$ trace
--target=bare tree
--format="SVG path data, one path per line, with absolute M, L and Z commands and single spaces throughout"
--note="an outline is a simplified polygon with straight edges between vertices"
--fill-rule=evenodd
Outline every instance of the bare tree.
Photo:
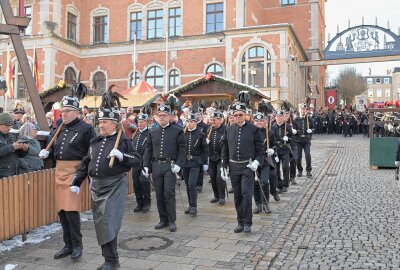
M 351 104 L 352 101 L 355 96 L 360 94 L 367 90 L 367 85 L 363 77 L 355 68 L 351 67 L 345 67 L 339 71 L 339 73 L 335 81 L 338 93 L 345 99 L 347 104 Z

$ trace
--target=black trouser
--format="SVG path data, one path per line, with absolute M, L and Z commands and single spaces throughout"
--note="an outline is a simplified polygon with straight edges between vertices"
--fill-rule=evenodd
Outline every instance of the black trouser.
M 270 187 L 269 183 L 270 165 L 266 163 L 266 166 L 264 166 L 259 170 L 257 170 L 257 174 L 259 175 L 259 181 L 254 182 L 254 200 L 257 206 L 258 205 L 264 203 L 265 203 L 265 198 L 267 203 L 269 202 L 269 187 Z
M 291 147 L 292 151 L 292 157 L 290 159 L 290 178 L 293 179 L 296 177 L 296 170 L 298 154 L 297 153 L 298 149 L 297 148 L 297 144 L 295 141 L 294 143 Z
M 202 187 L 203 187 L 203 181 L 204 175 L 202 170 L 198 175 L 197 181 L 195 182 L 197 182 L 197 186 Z
M 282 189 L 284 187 L 289 187 L 290 163 L 290 154 L 289 150 L 283 150 L 282 152 L 278 151 L 279 164 L 278 162 L 277 165 L 278 184 L 278 188 Z M 283 181 L 280 177 L 281 173 L 281 169 L 283 172 Z
M 118 256 L 117 245 L 117 236 L 116 238 L 109 242 L 103 245 L 101 245 L 102 253 L 102 255 L 105 259 L 105 261 L 111 264 L 116 265 L 118 264 L 119 254 Z
M 137 204 L 142 207 L 146 205 L 150 205 L 151 201 L 150 188 L 150 182 L 148 178 L 144 177 L 141 173 L 140 168 L 139 170 L 135 169 L 132 169 L 132 177 L 135 195 L 136 197 Z
M 65 247 L 70 248 L 83 247 L 82 240 L 81 228 L 80 215 L 78 211 L 67 211 L 61 210 L 58 214 L 62 228 L 63 228 L 63 240 L 65 244 Z
M 183 177 L 186 185 L 186 189 L 189 203 L 190 208 L 191 207 L 197 207 L 197 183 L 198 175 L 200 172 L 200 167 L 193 167 L 191 168 L 183 168 Z
M 171 170 L 171 163 L 167 162 L 163 163 L 157 162 L 152 162 L 152 171 L 154 184 L 156 188 L 157 208 L 158 208 L 159 216 L 161 222 L 176 222 L 176 201 L 175 194 L 176 178 L 175 174 Z
M 350 136 L 351 138 L 352 134 L 352 130 L 350 126 L 351 125 L 345 124 L 343 127 L 343 136 L 345 137 Z
M 210 160 L 209 163 L 209 173 L 211 181 L 214 197 L 218 199 L 225 199 L 226 182 L 222 180 L 220 168 L 221 168 L 221 161 L 217 161 L 215 162 Z
M 367 136 L 369 137 L 369 125 L 362 125 L 363 135 L 364 137 Z
M 307 172 L 311 172 L 312 168 L 311 163 L 311 156 L 310 149 L 311 143 L 308 141 L 305 141 L 301 142 L 297 142 L 298 153 L 297 162 L 297 170 L 300 172 L 304 171 L 303 170 L 302 163 L 302 153 L 304 149 L 306 164 L 306 170 Z
M 237 163 L 229 162 L 230 174 L 231 180 L 234 196 L 234 201 L 237 214 L 237 218 L 238 224 L 252 226 L 252 200 L 254 189 L 255 174 L 252 170 L 247 167 L 248 163 Z

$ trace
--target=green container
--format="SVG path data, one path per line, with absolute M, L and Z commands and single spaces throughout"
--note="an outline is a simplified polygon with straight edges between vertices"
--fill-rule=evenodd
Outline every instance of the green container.
M 395 137 L 383 137 L 381 138 L 370 138 L 370 166 L 374 166 L 391 168 L 395 168 L 395 158 L 397 147 L 397 142 L 399 138 Z

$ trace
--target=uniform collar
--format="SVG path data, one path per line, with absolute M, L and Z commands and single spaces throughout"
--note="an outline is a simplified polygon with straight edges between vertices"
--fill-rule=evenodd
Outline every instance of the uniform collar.
M 140 132 L 141 133 L 147 130 L 149 128 L 147 126 L 141 130 L 139 130 Z
M 165 128 L 169 127 L 171 124 L 169 122 L 167 125 L 163 127 L 160 125 L 160 128 L 164 129 Z

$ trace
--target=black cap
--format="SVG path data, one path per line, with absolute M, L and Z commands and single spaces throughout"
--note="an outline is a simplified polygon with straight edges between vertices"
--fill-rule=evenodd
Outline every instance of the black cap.
M 237 111 L 242 111 L 246 113 L 247 113 L 247 108 L 245 103 L 237 102 L 236 102 L 231 106 L 231 111 L 232 109 L 233 113 Z
M 159 112 L 157 113 L 164 112 L 170 114 L 172 114 L 170 105 L 166 104 L 160 104 L 158 107 L 157 111 Z
M 212 111 L 209 117 L 210 118 L 221 118 L 221 120 L 224 116 L 222 112 L 217 110 L 213 110 L 215 111 Z
M 70 107 L 76 109 L 74 110 L 79 110 L 79 99 L 75 97 L 65 96 L 64 96 L 61 103 L 61 107 Z
M 195 114 L 197 113 L 189 113 L 187 116 L 187 121 L 195 121 L 197 122 L 199 120 L 197 115 Z
M 258 112 L 253 115 L 253 119 L 256 121 L 257 120 L 265 120 L 265 115 L 263 113 L 259 112 Z
M 117 110 L 112 110 L 105 108 L 101 108 L 103 109 L 99 109 L 99 120 L 112 120 L 118 122 L 120 117 L 120 112 Z
M 137 117 L 137 120 L 141 120 L 148 121 L 149 117 L 148 114 L 143 113 L 139 113 Z

